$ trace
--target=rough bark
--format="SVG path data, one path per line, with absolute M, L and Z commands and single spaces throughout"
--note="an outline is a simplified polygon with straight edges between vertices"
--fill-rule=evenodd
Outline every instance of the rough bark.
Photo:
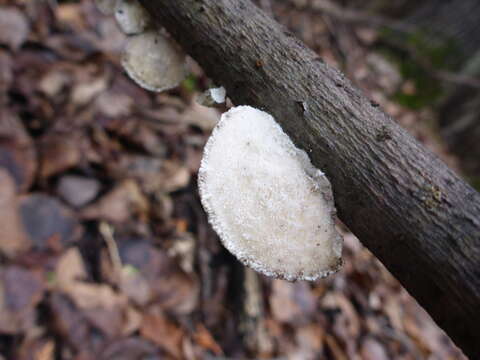
M 297 145 L 306 150 L 315 165 L 324 171 L 332 183 L 339 216 L 359 238 L 388 268 L 471 358 L 480 357 L 480 243 L 480 195 L 459 178 L 441 161 L 425 149 L 353 86 L 340 72 L 325 64 L 317 55 L 247 0 L 141 0 L 157 21 L 163 24 L 193 58 L 197 60 L 215 82 L 226 87 L 228 94 L 235 104 L 248 104 L 265 110 L 273 115 Z

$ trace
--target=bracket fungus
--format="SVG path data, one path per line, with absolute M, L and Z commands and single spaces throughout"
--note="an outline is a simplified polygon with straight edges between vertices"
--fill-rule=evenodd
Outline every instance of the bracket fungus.
M 148 90 L 159 92 L 173 88 L 179 85 L 179 83 L 185 79 L 186 74 L 185 55 L 171 39 L 161 33 L 157 30 L 152 30 L 130 37 L 123 53 L 121 62 L 123 67 L 129 76 L 140 86 Z
M 121 30 L 127 35 L 132 35 L 139 34 L 143 32 L 150 26 L 151 22 L 150 16 L 145 9 L 139 2 L 138 0 L 117 0 L 115 7 L 115 18 Z
M 222 86 L 223 87 L 213 88 L 209 89 L 204 92 L 198 97 L 197 102 L 201 105 L 209 107 L 213 107 L 221 105 L 225 103 L 226 101 L 226 89 Z
M 291 280 L 315 280 L 336 272 L 342 265 L 341 255 L 343 242 L 334 225 L 335 211 L 330 183 L 323 173 L 312 165 L 306 153 L 296 147 L 270 114 L 248 106 L 238 106 L 223 114 L 206 145 L 199 173 L 199 187 L 202 203 L 213 227 L 220 237 L 225 247 L 246 265 L 266 275 Z

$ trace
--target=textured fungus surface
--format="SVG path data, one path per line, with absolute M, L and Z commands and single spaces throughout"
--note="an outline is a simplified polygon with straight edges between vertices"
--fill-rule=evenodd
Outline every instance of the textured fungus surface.
M 337 271 L 341 264 L 342 239 L 335 229 L 333 199 L 329 182 L 321 171 L 313 167 L 306 153 L 297 148 L 269 114 L 248 106 L 238 106 L 224 114 L 206 145 L 199 175 L 199 186 L 203 205 L 209 216 L 209 220 L 228 250 L 246 265 L 266 275 L 292 280 L 315 280 Z
M 172 40 L 163 35 L 157 31 L 152 30 L 141 34 L 133 36 L 129 39 L 122 57 L 122 65 L 128 74 L 137 84 L 146 89 L 159 92 L 176 87 L 185 77 L 186 73 L 184 53 L 179 50 Z
M 128 35 L 132 35 L 139 34 L 145 31 L 150 24 L 150 17 L 142 5 L 136 0 L 117 0 L 115 7 L 115 17 L 120 28 L 124 33 Z

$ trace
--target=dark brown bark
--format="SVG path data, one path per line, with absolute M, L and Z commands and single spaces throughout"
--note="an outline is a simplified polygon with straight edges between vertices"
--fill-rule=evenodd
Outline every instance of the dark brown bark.
M 247 0 L 141 0 L 156 19 L 165 26 L 191 56 L 196 59 L 215 82 L 226 87 L 228 94 L 235 104 L 248 104 L 265 110 L 273 115 L 298 146 L 306 150 L 315 165 L 324 171 L 332 183 L 339 216 L 371 251 L 376 255 L 472 359 L 480 357 L 480 240 L 480 195 L 460 179 L 437 158 L 426 150 L 368 99 L 351 85 L 340 72 L 325 64 L 317 55 Z

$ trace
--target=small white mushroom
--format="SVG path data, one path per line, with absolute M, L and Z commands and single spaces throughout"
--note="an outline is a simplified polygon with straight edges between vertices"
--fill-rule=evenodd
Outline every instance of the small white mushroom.
M 201 200 L 211 223 L 227 249 L 246 265 L 264 274 L 289 280 L 315 280 L 336 272 L 342 264 L 341 256 L 343 241 L 334 226 L 335 211 L 330 183 L 323 173 L 312 165 L 306 153 L 296 147 L 270 114 L 248 106 L 238 106 L 223 114 L 205 148 L 198 179 Z
M 95 2 L 96 6 L 101 13 L 105 15 L 109 16 L 113 15 L 115 10 L 116 0 L 95 0 Z
M 220 87 L 216 88 L 212 88 L 207 90 L 198 97 L 197 102 L 203 106 L 212 107 L 218 106 L 225 103 L 226 99 L 226 89 L 223 87 Z
M 124 33 L 128 35 L 132 35 L 139 34 L 143 32 L 148 28 L 151 23 L 150 17 L 148 13 L 142 5 L 136 0 L 117 0 L 115 8 L 115 18 L 120 28 Z
M 141 34 L 130 37 L 123 53 L 121 62 L 123 67 L 127 73 L 137 84 L 146 89 L 159 92 L 173 88 L 179 85 L 179 83 L 185 79 L 186 75 L 185 55 L 172 40 L 155 30 L 152 30 Z

